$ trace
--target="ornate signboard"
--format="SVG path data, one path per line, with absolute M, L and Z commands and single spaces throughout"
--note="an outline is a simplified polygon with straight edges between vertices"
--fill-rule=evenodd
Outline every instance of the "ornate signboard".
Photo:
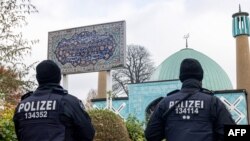
M 55 61 L 59 65 L 61 69 L 63 74 L 83 73 L 88 72 L 94 72 L 106 70 L 111 70 L 112 68 L 123 67 L 125 63 L 126 40 L 125 25 L 125 21 L 119 21 L 115 22 L 95 25 L 81 27 L 62 30 L 57 31 L 49 32 L 48 37 L 48 59 Z

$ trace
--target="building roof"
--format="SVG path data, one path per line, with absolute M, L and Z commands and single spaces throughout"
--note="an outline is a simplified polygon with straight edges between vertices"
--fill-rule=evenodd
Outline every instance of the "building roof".
M 183 59 L 188 58 L 192 58 L 196 59 L 200 62 L 202 66 L 204 71 L 204 75 L 202 83 L 203 87 L 212 90 L 223 90 L 232 89 L 233 87 L 231 82 L 228 76 L 224 70 L 214 61 L 210 58 L 202 53 L 190 48 L 185 48 L 175 53 L 166 59 L 157 67 L 155 71 L 152 75 L 150 79 L 150 81 L 170 80 L 175 79 L 179 79 L 179 73 L 180 65 Z

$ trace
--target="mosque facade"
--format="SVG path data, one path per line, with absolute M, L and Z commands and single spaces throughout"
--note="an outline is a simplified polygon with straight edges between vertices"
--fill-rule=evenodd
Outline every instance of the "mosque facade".
M 179 80 L 179 71 L 180 65 L 183 59 L 188 58 L 193 58 L 199 60 L 204 70 L 204 77 L 202 83 L 203 87 L 213 91 L 216 96 L 224 103 L 232 115 L 237 124 L 248 124 L 249 118 L 248 114 L 250 109 L 248 103 L 250 100 L 249 95 L 246 93 L 250 91 L 250 69 L 250 61 L 249 48 L 248 37 L 250 34 L 248 13 L 242 12 L 240 8 L 238 13 L 233 14 L 233 35 L 236 40 L 236 48 L 237 88 L 234 90 L 232 84 L 227 74 L 215 61 L 204 54 L 200 52 L 190 48 L 185 48 L 177 52 L 170 56 L 166 59 L 158 66 L 148 82 L 128 85 L 128 97 L 124 98 L 114 98 L 112 101 L 113 111 L 120 115 L 121 117 L 126 118 L 131 114 L 137 117 L 141 121 L 145 121 L 147 113 L 147 108 L 152 102 L 154 100 L 160 97 L 164 97 L 168 93 L 174 90 L 181 88 L 181 83 Z M 106 98 L 100 98 L 98 99 L 93 99 L 92 101 L 95 108 L 106 108 Z

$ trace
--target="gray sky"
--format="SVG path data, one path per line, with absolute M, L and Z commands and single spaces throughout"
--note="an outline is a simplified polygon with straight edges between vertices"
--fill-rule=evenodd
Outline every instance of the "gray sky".
M 29 24 L 24 31 L 25 35 L 29 38 L 39 39 L 40 41 L 33 49 L 31 58 L 28 59 L 28 62 L 41 61 L 47 58 L 48 32 L 53 31 L 70 28 L 110 22 L 124 20 L 126 21 L 126 40 L 127 44 L 137 44 L 146 47 L 152 55 L 152 59 L 157 66 L 173 53 L 185 48 L 185 41 L 183 36 L 188 33 L 190 34 L 189 43 L 189 47 L 205 54 L 218 63 L 226 72 L 235 87 L 236 76 L 235 59 L 235 40 L 232 36 L 232 14 L 238 12 L 238 7 L 241 3 L 241 10 L 250 13 L 250 0 L 52 0 L 32 0 L 33 4 L 38 7 L 39 13 L 30 16 L 28 20 Z M 90 89 L 97 89 L 97 73 L 87 73 L 83 74 L 69 75 L 69 92 L 81 99 L 84 99 Z

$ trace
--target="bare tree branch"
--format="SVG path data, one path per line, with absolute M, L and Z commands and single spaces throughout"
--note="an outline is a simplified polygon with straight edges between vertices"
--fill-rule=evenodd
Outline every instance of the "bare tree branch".
M 119 96 L 120 94 L 124 94 L 124 93 L 128 95 L 128 93 L 127 84 L 132 83 L 138 83 L 145 82 L 150 77 L 154 70 L 154 64 L 150 58 L 150 54 L 146 49 L 145 47 L 138 45 L 128 45 L 127 50 L 126 64 L 124 69 L 121 69 L 115 70 L 112 72 L 113 84 L 113 92 L 115 96 Z
M 97 90 L 91 89 L 90 90 L 87 95 L 87 98 L 84 105 L 86 106 L 84 107 L 88 110 L 93 108 L 93 103 L 92 105 L 91 99 L 92 99 L 96 98 L 97 94 Z

